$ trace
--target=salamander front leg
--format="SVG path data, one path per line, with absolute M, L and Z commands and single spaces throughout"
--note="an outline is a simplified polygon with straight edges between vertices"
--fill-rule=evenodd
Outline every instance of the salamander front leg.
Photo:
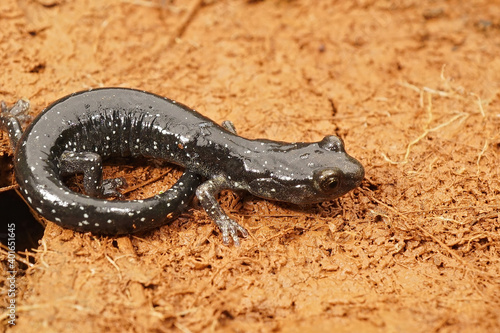
M 229 217 L 225 213 L 220 206 L 215 197 L 219 192 L 227 187 L 223 178 L 215 178 L 205 182 L 197 188 L 196 194 L 200 203 L 210 218 L 213 219 L 221 231 L 224 244 L 228 245 L 231 237 L 236 246 L 240 245 L 238 234 L 238 231 L 244 237 L 248 236 L 247 230 Z
M 122 197 L 122 195 L 117 189 L 126 185 L 125 179 L 121 178 L 108 179 L 103 181 L 102 176 L 102 160 L 99 154 L 91 152 L 76 152 L 66 151 L 60 156 L 59 166 L 62 177 L 79 173 L 83 173 L 84 180 L 83 181 L 84 190 L 87 195 L 97 197 Z

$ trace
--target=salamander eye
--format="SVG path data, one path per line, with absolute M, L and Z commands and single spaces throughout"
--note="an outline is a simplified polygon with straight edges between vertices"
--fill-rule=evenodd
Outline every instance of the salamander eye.
M 319 146 L 324 149 L 329 151 L 338 152 L 343 152 L 344 150 L 344 143 L 342 139 L 336 136 L 332 135 L 328 136 L 326 136 L 319 142 Z
M 339 186 L 341 182 L 341 177 L 342 173 L 339 169 L 333 168 L 335 169 L 328 169 L 322 170 L 315 175 L 316 183 L 318 188 L 323 192 L 328 193 L 334 193 Z

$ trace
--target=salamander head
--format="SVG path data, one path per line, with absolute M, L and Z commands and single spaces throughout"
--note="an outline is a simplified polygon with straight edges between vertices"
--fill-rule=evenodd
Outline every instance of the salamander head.
M 298 144 L 294 147 L 287 146 L 286 153 L 279 152 L 275 149 L 272 155 L 274 159 L 272 164 L 276 169 L 269 168 L 269 176 L 252 180 L 249 184 L 250 192 L 261 197 L 300 204 L 313 203 L 331 200 L 341 196 L 360 185 L 364 175 L 364 168 L 360 163 L 345 152 L 343 141 L 335 136 L 326 136 L 321 142 L 306 144 Z

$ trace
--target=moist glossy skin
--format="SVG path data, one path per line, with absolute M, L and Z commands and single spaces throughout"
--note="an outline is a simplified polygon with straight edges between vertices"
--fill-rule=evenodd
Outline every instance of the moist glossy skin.
M 178 211 L 174 206 L 184 207 L 195 192 L 207 213 L 221 229 L 224 242 L 228 243 L 231 238 L 238 245 L 238 232 L 245 236 L 248 232 L 224 213 L 214 197 L 223 189 L 243 190 L 264 198 L 302 204 L 334 199 L 346 193 L 359 185 L 364 176 L 364 169 L 358 161 L 346 154 L 342 140 L 334 136 L 327 136 L 322 141 L 313 143 L 287 143 L 265 140 L 250 140 L 237 136 L 231 123 L 221 126 L 183 105 L 156 95 L 136 90 L 119 88 L 104 88 L 73 94 L 54 103 L 38 116 L 18 141 L 15 156 L 15 171 L 21 194 L 34 210 L 51 221 L 76 230 L 110 234 L 125 233 L 151 228 L 161 223 L 159 215 L 176 215 Z M 183 166 L 188 170 L 174 187 L 163 194 L 144 201 L 110 201 L 77 194 L 69 190 L 61 181 L 61 175 L 77 171 L 89 178 L 85 189 L 99 197 L 114 192 L 112 184 L 100 184 L 100 174 L 94 170 L 100 168 L 100 160 L 109 156 L 141 156 L 163 159 Z M 15 126 L 10 124 L 4 111 L 3 128 L 8 129 L 11 136 L 15 136 Z M 204 176 L 203 184 L 197 175 Z
M 172 136 L 162 134 L 163 128 L 156 119 L 161 117 L 164 123 L 169 117 L 162 114 L 184 111 L 167 100 L 137 91 L 118 89 L 108 90 L 104 89 L 78 93 L 62 98 L 48 107 L 35 119 L 21 136 L 20 126 L 17 118 L 24 116 L 29 105 L 20 101 L 9 111 L 4 105 L 0 118 L 0 128 L 7 129 L 12 146 L 16 146 L 14 164 L 16 179 L 19 185 L 19 191 L 34 213 L 60 225 L 77 231 L 116 235 L 148 230 L 162 225 L 176 216 L 188 205 L 201 181 L 200 176 L 191 172 L 186 172 L 173 187 L 147 200 L 109 201 L 102 197 L 117 195 L 115 187 L 122 185 L 120 179 L 102 181 L 102 159 L 113 156 L 162 158 L 168 153 L 159 151 L 155 143 L 159 136 L 164 143 L 176 141 Z M 62 181 L 62 177 L 72 173 L 84 173 L 84 191 L 91 196 L 72 192 Z M 154 128 L 148 126 L 155 123 Z

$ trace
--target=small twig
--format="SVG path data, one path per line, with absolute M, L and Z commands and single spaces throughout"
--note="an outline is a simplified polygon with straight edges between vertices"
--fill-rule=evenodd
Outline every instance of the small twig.
M 122 194 L 130 193 L 131 192 L 148 185 L 159 180 L 164 177 L 173 170 L 171 169 L 164 172 L 163 172 L 157 176 L 150 179 L 146 181 L 141 183 L 134 186 L 128 187 L 124 190 L 123 189 Z
M 479 169 L 480 165 L 480 161 L 482 157 L 487 149 L 489 143 L 487 138 L 485 141 L 485 143 L 481 151 L 478 156 L 476 163 L 477 167 L 477 171 L 478 175 L 480 171 Z
M 30 264 L 29 259 L 23 258 L 20 254 L 22 253 L 20 252 L 16 252 L 15 254 L 15 258 L 17 262 L 19 262 L 23 263 L 29 267 L 33 267 L 35 265 L 31 263 Z M 1 243 L 0 244 L 0 253 L 4 253 L 6 257 L 7 256 L 10 250 L 9 249 L 7 246 Z M 32 255 L 29 251 L 28 253 L 32 256 Z
M 448 92 L 447 92 L 430 88 L 428 87 L 423 87 L 422 90 L 429 93 L 430 94 L 434 94 L 443 97 L 449 97 L 452 95 Z
M 122 275 L 121 271 L 119 267 L 113 259 L 112 259 L 107 255 L 105 255 L 105 257 L 118 272 L 119 276 L 119 280 L 122 280 Z
M 121 2 L 128 3 L 135 5 L 146 7 L 154 8 L 158 8 L 161 6 L 160 4 L 149 1 L 141 0 L 121 0 Z
M 8 190 L 12 190 L 18 188 L 18 184 L 14 184 L 12 185 L 0 188 L 0 193 L 10 191 Z
M 449 81 L 445 76 L 444 72 L 447 65 L 443 65 L 441 71 L 440 78 L 445 84 L 448 91 L 435 89 L 427 87 L 420 88 L 407 82 L 400 82 L 399 85 L 410 89 L 420 94 L 420 104 L 422 108 L 424 106 L 423 99 L 424 93 L 427 93 L 428 101 L 427 111 L 429 115 L 429 119 L 427 123 L 424 127 L 424 132 L 414 140 L 408 144 L 404 158 L 402 161 L 394 161 L 388 158 L 386 154 L 381 153 L 385 160 L 392 164 L 405 164 L 408 162 L 408 158 L 411 151 L 411 147 L 417 143 L 425 137 L 431 132 L 437 131 L 441 128 L 450 124 L 459 118 L 463 117 L 462 121 L 466 119 L 470 114 L 468 113 L 460 113 L 449 120 L 449 121 L 428 130 L 428 126 L 432 117 L 432 95 L 436 95 L 441 97 L 454 98 L 461 100 L 467 100 L 467 98 L 465 97 L 450 86 Z M 476 97 L 480 114 L 484 117 L 486 117 L 481 98 L 476 94 L 472 92 L 468 95 Z M 481 157 L 485 150 L 483 147 L 483 151 L 479 154 L 477 165 Z
M 190 330 L 185 326 L 178 322 L 174 322 L 174 324 L 173 325 L 183 333 L 192 333 L 192 331 Z
M 431 132 L 435 132 L 444 127 L 449 125 L 459 119 L 464 118 L 460 121 L 464 120 L 470 115 L 466 113 L 459 113 L 446 122 L 439 125 L 433 128 L 429 129 L 425 129 L 423 133 L 422 133 L 415 139 L 408 144 L 404 158 L 402 161 L 396 161 L 392 160 L 383 152 L 382 155 L 386 161 L 392 164 L 404 164 L 408 163 L 408 158 L 411 152 L 411 147 L 416 144 L 424 138 Z
M 40 262 L 47 268 L 49 268 L 50 267 L 45 260 L 45 255 L 48 251 L 47 250 L 47 245 L 44 237 L 43 239 L 42 237 L 41 242 L 43 248 L 43 252 L 42 250 L 40 257 Z
M 480 96 L 478 96 L 478 95 L 474 93 L 470 93 L 470 95 L 475 96 L 477 99 L 478 105 L 480 112 L 483 117 L 486 117 L 482 104 L 482 102 Z

